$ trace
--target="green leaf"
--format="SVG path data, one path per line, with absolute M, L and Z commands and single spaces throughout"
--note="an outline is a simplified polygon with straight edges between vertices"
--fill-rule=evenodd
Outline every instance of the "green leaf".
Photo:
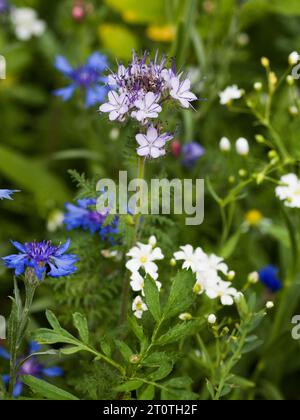
M 161 313 L 159 295 L 159 291 L 157 286 L 155 282 L 152 278 L 148 277 L 147 277 L 145 281 L 145 285 L 144 287 L 146 304 L 147 304 L 149 310 L 154 318 L 157 322 L 159 321 L 161 317 Z
M 162 361 L 158 369 L 154 372 L 149 375 L 149 378 L 150 380 L 155 382 L 161 380 L 165 378 L 172 372 L 173 368 L 173 363 L 170 361 Z
M 193 321 L 192 319 L 192 321 L 184 322 L 181 323 L 176 325 L 172 328 L 166 333 L 160 337 L 159 338 L 156 342 L 157 345 L 166 345 L 180 340 L 184 338 L 189 335 L 191 335 L 195 333 L 200 329 L 203 324 L 202 320 L 201 323 L 197 320 Z
M 140 388 L 143 384 L 143 382 L 139 380 L 130 380 L 114 388 L 116 392 L 127 392 L 136 390 Z
M 106 356 L 110 358 L 112 354 L 112 349 L 110 340 L 106 337 L 103 337 L 100 342 L 100 346 L 102 351 Z
M 208 380 L 206 380 L 206 385 L 209 393 L 212 399 L 214 399 L 215 395 L 215 391 L 214 387 L 210 381 Z
M 121 25 L 113 24 L 102 24 L 99 28 L 99 35 L 104 47 L 108 49 L 111 53 L 113 55 L 117 58 L 126 60 L 130 59 L 132 54 L 132 50 L 139 50 L 139 44 L 138 40 L 134 34 L 126 27 Z
M 73 316 L 73 321 L 74 325 L 78 331 L 80 337 L 83 342 L 83 343 L 88 344 L 89 342 L 89 332 L 87 320 L 85 316 L 80 313 L 74 313 Z
M 54 344 L 61 343 L 75 345 L 75 346 L 80 345 L 80 342 L 70 335 L 65 335 L 64 332 L 60 333 L 49 329 L 43 328 L 42 328 L 33 332 L 33 339 L 39 343 L 42 344 Z
M 53 330 L 57 331 L 61 331 L 62 329 L 62 328 L 58 320 L 55 315 L 51 310 L 47 309 L 46 312 L 46 317 L 49 323 L 53 329 Z
M 46 169 L 44 163 L 20 155 L 6 147 L 2 145 L 0 147 L 0 173 L 2 173 L 21 189 L 29 191 L 35 195 L 37 205 L 48 208 L 49 202 L 54 201 L 58 204 L 63 204 L 68 198 L 68 193 L 65 186 L 58 177 Z
M 72 355 L 77 353 L 83 350 L 81 347 L 77 346 L 71 346 L 67 347 L 60 349 L 60 353 L 64 355 Z
M 79 400 L 77 397 L 57 387 L 42 380 L 29 375 L 26 375 L 21 377 L 23 383 L 30 387 L 31 390 L 36 394 L 50 400 Z
M 154 385 L 147 385 L 144 389 L 138 396 L 138 400 L 153 400 L 155 395 L 155 389 Z
M 194 276 L 189 272 L 185 271 L 183 272 L 178 272 L 173 281 L 172 284 L 168 300 L 164 308 L 163 315 L 164 319 L 170 318 L 187 310 L 191 305 L 195 299 L 195 296 L 192 291 L 195 281 Z
M 116 339 L 115 341 L 117 348 L 123 356 L 124 360 L 128 362 L 133 354 L 133 352 L 127 344 L 121 341 Z

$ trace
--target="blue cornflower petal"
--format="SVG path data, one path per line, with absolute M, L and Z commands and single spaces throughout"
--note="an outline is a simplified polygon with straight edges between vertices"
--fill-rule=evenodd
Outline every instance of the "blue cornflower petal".
M 18 381 L 15 385 L 14 388 L 13 392 L 13 396 L 14 398 L 18 398 L 21 394 L 23 389 L 23 383 L 22 383 Z
M 41 345 L 34 341 L 30 341 L 29 346 L 29 354 L 31 354 L 39 352 L 41 349 Z
M 24 245 L 16 241 L 11 241 L 12 245 L 21 252 L 24 253 L 26 252 L 26 249 Z
M 108 65 L 108 61 L 106 56 L 103 55 L 98 52 L 95 52 L 90 56 L 88 60 L 87 65 L 93 69 L 99 72 L 99 73 L 102 72 L 107 69 Z
M 10 380 L 10 376 L 8 374 L 4 374 L 3 376 L 2 374 L 2 379 L 5 385 L 8 385 Z
M 10 360 L 10 354 L 2 347 L 0 347 L 0 357 L 1 357 L 6 360 Z
M 205 149 L 199 144 L 196 142 L 186 143 L 182 148 L 183 158 L 183 165 L 187 168 L 192 168 L 197 162 L 205 153 Z
M 43 368 L 42 371 L 43 374 L 48 377 L 56 377 L 63 376 L 63 370 L 59 367 L 58 367 L 54 366 L 56 367 Z
M 68 76 L 72 73 L 73 69 L 72 67 L 65 57 L 61 56 L 57 56 L 55 60 L 55 68 L 59 71 Z
M 259 272 L 259 276 L 262 283 L 273 292 L 278 292 L 282 287 L 282 283 L 278 277 L 279 270 L 277 267 L 270 265 L 267 266 L 262 268 Z
M 54 91 L 53 92 L 54 95 L 57 96 L 61 97 L 63 101 L 68 101 L 72 96 L 73 95 L 76 88 L 76 86 L 75 85 L 71 85 L 69 86 L 64 88 L 58 89 Z

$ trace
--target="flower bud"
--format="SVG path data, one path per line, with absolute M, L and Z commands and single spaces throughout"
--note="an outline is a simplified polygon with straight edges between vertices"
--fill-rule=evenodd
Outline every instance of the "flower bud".
M 140 355 L 136 354 L 132 354 L 134 355 L 131 355 L 129 361 L 131 362 L 129 363 L 135 364 L 139 363 L 141 359 Z
M 293 51 L 289 56 L 288 58 L 288 62 L 290 66 L 293 66 L 297 64 L 300 59 L 300 57 L 297 51 Z
M 289 86 L 293 86 L 295 84 L 295 80 L 293 76 L 289 75 L 288 75 L 286 79 L 286 81 Z
M 231 149 L 231 144 L 228 138 L 224 137 L 222 137 L 219 144 L 219 147 L 222 152 L 229 152 Z
M 261 58 L 261 63 L 264 68 L 269 68 L 270 64 L 270 60 L 268 58 L 264 57 Z
M 269 309 L 273 309 L 274 307 L 274 303 L 272 301 L 268 301 L 266 304 L 266 308 Z
M 214 324 L 217 322 L 217 318 L 215 314 L 210 314 L 207 319 L 209 324 L 213 325 Z
M 257 91 L 261 91 L 263 87 L 263 84 L 261 82 L 258 82 L 254 83 L 254 89 Z
M 179 319 L 183 321 L 188 321 L 192 319 L 192 315 L 189 313 L 183 313 L 179 315 Z
M 243 156 L 247 156 L 249 153 L 249 144 L 247 140 L 248 139 L 243 138 L 239 138 L 236 142 L 236 151 L 239 155 Z
M 257 272 L 253 272 L 248 275 L 248 282 L 251 284 L 255 284 L 259 282 L 259 273 Z

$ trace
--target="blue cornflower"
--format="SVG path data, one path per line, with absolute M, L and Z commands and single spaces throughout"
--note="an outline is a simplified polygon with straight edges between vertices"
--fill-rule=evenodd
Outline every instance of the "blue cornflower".
M 273 292 L 277 292 L 282 288 L 282 284 L 278 276 L 279 269 L 276 267 L 272 265 L 268 265 L 268 266 L 262 268 L 259 272 L 259 276 L 262 283 L 269 289 Z
M 191 142 L 183 145 L 182 150 L 183 158 L 182 162 L 184 167 L 189 168 L 193 168 L 199 159 L 205 154 L 205 150 L 201 145 L 196 142 Z
M 99 213 L 101 212 L 96 211 L 96 199 L 82 199 L 77 201 L 77 206 L 70 203 L 66 203 L 66 208 L 67 212 L 64 218 L 64 222 L 68 230 L 72 230 L 78 228 L 80 228 L 93 234 L 99 232 L 102 240 L 108 239 L 111 243 L 114 243 L 113 235 L 118 233 L 118 218 L 115 218 L 112 223 L 105 226 L 105 222 L 110 212 Z
M 30 267 L 33 268 L 39 280 L 42 280 L 44 276 L 55 277 L 67 276 L 75 272 L 77 269 L 74 264 L 78 259 L 76 255 L 70 254 L 65 254 L 70 245 L 70 239 L 63 245 L 58 246 L 53 246 L 51 241 L 35 242 L 26 243 L 24 245 L 12 240 L 12 244 L 21 252 L 2 258 L 6 266 L 9 268 L 15 269 L 15 275 L 18 276 L 24 273 L 26 267 Z
M 106 85 L 108 80 L 102 73 L 107 69 L 108 65 L 107 57 L 95 51 L 88 59 L 86 64 L 74 69 L 72 67 L 66 59 L 62 56 L 56 57 L 55 65 L 56 69 L 62 73 L 72 81 L 70 86 L 60 89 L 54 91 L 54 95 L 59 96 L 65 101 L 70 99 L 77 88 L 79 88 L 86 93 L 85 104 L 87 108 L 95 105 L 99 103 L 103 103 L 109 90 Z
M 10 6 L 7 0 L 0 0 L 0 14 L 3 13 L 5 13 L 9 11 Z
M 12 200 L 12 199 L 11 195 L 17 192 L 19 192 L 19 190 L 12 190 L 4 189 L 0 189 L 0 200 L 6 199 L 11 200 Z
M 38 378 L 47 377 L 57 377 L 63 375 L 63 370 L 59 367 L 55 366 L 51 367 L 46 367 L 39 362 L 36 356 L 32 356 L 21 365 L 17 374 L 17 380 L 13 392 L 13 396 L 16 398 L 20 396 L 23 388 L 23 384 L 20 378 L 21 375 L 30 375 Z M 28 355 L 18 360 L 18 363 L 27 358 L 31 355 L 40 351 L 41 346 L 34 341 L 30 342 Z M 9 353 L 2 347 L 0 347 L 0 356 L 6 360 L 10 359 Z M 6 374 L 1 376 L 2 378 L 6 386 L 9 384 L 9 376 L 10 375 Z

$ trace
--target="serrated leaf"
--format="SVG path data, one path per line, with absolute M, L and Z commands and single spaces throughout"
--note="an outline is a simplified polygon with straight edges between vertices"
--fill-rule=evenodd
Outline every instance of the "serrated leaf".
M 173 368 L 173 363 L 170 361 L 163 361 L 165 362 L 161 362 L 161 364 L 157 370 L 149 375 L 149 379 L 154 382 L 161 380 L 165 378 L 172 372 Z
M 165 319 L 170 318 L 186 310 L 190 307 L 194 300 L 195 296 L 192 291 L 195 280 L 191 273 L 180 271 L 175 277 L 172 284 L 168 300 L 164 308 L 163 315 Z
M 74 325 L 78 331 L 80 338 L 83 342 L 83 343 L 88 344 L 89 342 L 89 334 L 88 323 L 86 317 L 80 313 L 74 313 L 73 316 L 73 321 Z
M 109 340 L 105 337 L 103 337 L 100 342 L 100 346 L 102 351 L 106 356 L 111 357 L 112 351 L 111 344 Z
M 64 355 L 72 355 L 77 353 L 81 351 L 83 351 L 81 350 L 83 349 L 78 346 L 73 346 L 71 347 L 67 347 L 60 349 L 60 353 Z
M 157 322 L 160 320 L 161 316 L 160 302 L 159 295 L 159 291 L 157 286 L 155 282 L 152 278 L 148 277 L 147 277 L 145 281 L 144 289 L 145 293 L 145 297 L 146 303 L 150 312 L 154 318 Z
M 119 350 L 122 355 L 124 359 L 124 360 L 128 362 L 133 354 L 133 352 L 127 344 L 119 340 L 115 340 L 116 345 L 118 350 Z
M 156 343 L 158 345 L 166 345 L 180 340 L 190 335 L 195 333 L 200 329 L 201 325 L 202 324 L 198 321 L 190 321 L 186 322 L 183 322 L 179 324 L 176 325 L 158 339 Z
M 47 309 L 46 312 L 46 317 L 49 323 L 53 329 L 57 331 L 61 331 L 62 329 L 62 328 L 58 320 L 54 314 L 51 310 Z
M 41 396 L 50 400 L 79 400 L 77 397 L 55 386 L 35 377 L 28 375 L 26 375 L 21 377 L 23 383 L 30 387 L 33 392 Z

